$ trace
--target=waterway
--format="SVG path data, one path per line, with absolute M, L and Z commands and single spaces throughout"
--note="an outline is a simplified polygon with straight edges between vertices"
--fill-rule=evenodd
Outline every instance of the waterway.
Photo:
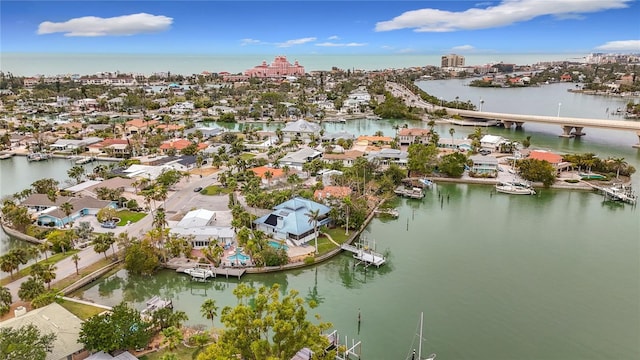
M 602 201 L 602 197 L 590 192 L 559 190 L 542 190 L 535 197 L 491 194 L 491 187 L 480 185 L 440 184 L 422 200 L 398 199 L 399 218 L 392 220 L 374 219 L 365 232 L 367 239 L 376 241 L 377 250 L 388 255 L 388 263 L 378 269 L 353 268 L 353 261 L 348 254 L 342 254 L 318 266 L 276 274 L 244 276 L 241 281 L 256 286 L 278 283 L 284 290 L 297 290 L 303 297 L 316 300 L 320 307 L 310 311 L 328 321 L 344 336 L 363 341 L 363 359 L 401 359 L 409 355 L 417 340 L 419 313 L 424 312 L 424 336 L 423 353 L 437 353 L 440 359 L 640 359 L 640 225 L 638 209 L 632 206 Z M 97 302 L 112 305 L 123 299 L 141 308 L 145 300 L 155 295 L 171 298 L 176 308 L 189 314 L 189 324 L 209 324 L 199 313 L 199 306 L 207 298 L 215 298 L 219 306 L 235 305 L 232 292 L 238 279 L 217 279 L 208 283 L 193 283 L 184 275 L 167 270 L 151 278 L 129 277 L 124 270 L 81 290 L 81 296 Z M 588 136 L 580 140 L 559 138 L 559 127 L 525 123 L 524 130 L 487 128 L 488 132 L 517 140 L 532 135 L 532 147 L 568 152 L 593 152 L 604 158 L 609 156 L 622 157 L 640 170 L 640 153 L 630 146 L 638 141 L 634 133 L 587 129 Z M 372 121 L 361 120 L 342 124 L 325 124 L 326 131 L 345 129 L 357 133 L 371 134 L 380 130 L 392 136 L 394 125 L 405 122 L 392 120 Z M 541 98 L 504 92 L 504 103 L 518 101 L 521 106 L 547 101 L 542 92 Z M 431 93 L 437 96 L 447 96 L 443 88 L 464 100 L 461 84 L 445 83 Z M 31 182 L 31 164 L 12 175 L 27 187 Z M 66 170 L 50 165 L 46 176 L 66 176 Z M 462 137 L 473 129 L 455 126 L 455 137 Z M 450 125 L 440 124 L 435 128 L 446 137 Z M 0 162 L 2 173 L 2 193 L 5 194 L 5 164 Z M 637 174 L 633 183 L 636 190 L 640 188 Z M 485 107 L 493 101 L 486 95 Z M 363 321 L 358 325 L 358 311 Z M 413 122 L 409 126 L 426 126 Z

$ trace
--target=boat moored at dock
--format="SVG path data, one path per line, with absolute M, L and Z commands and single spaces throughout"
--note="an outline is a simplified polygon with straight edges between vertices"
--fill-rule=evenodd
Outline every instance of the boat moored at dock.
M 496 191 L 500 193 L 510 194 L 515 195 L 535 195 L 536 191 L 529 184 L 520 182 L 500 182 L 495 185 Z

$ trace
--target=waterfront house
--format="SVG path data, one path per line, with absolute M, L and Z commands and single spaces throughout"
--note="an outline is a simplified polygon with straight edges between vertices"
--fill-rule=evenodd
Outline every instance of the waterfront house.
M 293 169 L 301 170 L 304 164 L 313 160 L 321 157 L 322 153 L 314 149 L 307 147 L 305 147 L 299 150 L 288 154 L 278 160 L 278 164 L 282 167 L 283 166 L 288 166 Z
M 115 139 L 109 138 L 97 143 L 92 144 L 87 146 L 88 152 L 92 155 L 99 155 L 105 153 L 112 157 L 121 158 L 127 158 L 131 156 L 131 147 L 128 139 Z
M 342 130 L 337 132 L 331 133 L 325 133 L 325 134 L 321 136 L 321 141 L 324 142 L 334 142 L 340 139 L 347 140 L 355 140 L 355 135 L 352 134 L 348 132 Z
M 369 152 L 366 156 L 367 160 L 371 162 L 376 162 L 381 169 L 385 169 L 386 168 L 393 163 L 403 168 L 406 168 L 408 161 L 408 152 L 396 149 L 385 148 L 378 151 Z
M 81 217 L 91 215 L 96 215 L 100 209 L 107 207 L 117 208 L 117 204 L 115 201 L 101 200 L 89 197 L 72 197 L 58 196 L 55 201 L 51 201 L 46 194 L 32 194 L 21 203 L 36 214 L 38 224 L 61 227 Z M 61 209 L 61 205 L 67 202 L 72 205 L 72 212 L 67 216 Z
M 49 145 L 49 149 L 53 151 L 66 152 L 71 152 L 76 150 L 80 152 L 84 152 L 87 150 L 88 146 L 102 142 L 103 140 L 102 138 L 94 137 L 88 137 L 81 139 L 58 139 L 54 143 Z
M 424 144 L 428 144 L 430 136 L 430 132 L 428 129 L 416 128 L 402 128 L 398 130 L 399 145 L 408 145 L 416 143 Z
M 318 138 L 322 127 L 318 124 L 301 119 L 293 122 L 288 122 L 282 130 L 283 136 L 290 139 L 298 138 L 303 139 L 308 139 L 312 136 Z
M 558 172 L 571 167 L 571 163 L 563 161 L 563 157 L 560 155 L 549 151 L 539 150 L 533 150 L 529 152 L 528 158 L 533 159 L 549 162 Z
M 318 228 L 330 223 L 329 212 L 331 209 L 327 206 L 301 197 L 297 197 L 276 206 L 272 212 L 257 219 L 254 222 L 258 230 L 264 231 L 267 235 L 279 240 L 285 240 L 289 243 L 298 246 L 303 245 L 314 238 L 314 226 L 307 215 L 312 211 L 318 210 L 319 217 L 317 225 Z
M 14 317 L 0 323 L 0 328 L 13 328 L 15 329 L 30 325 L 34 326 L 39 330 L 40 334 L 47 334 L 52 333 L 56 335 L 55 339 L 52 343 L 50 348 L 43 359 L 50 360 L 82 359 L 86 357 L 86 352 L 83 344 L 79 342 L 79 336 L 82 324 L 82 320 L 56 302 L 50 304 L 27 312 L 26 308 L 22 306 L 16 308 Z
M 506 140 L 503 137 L 494 135 L 485 135 L 480 139 L 481 147 L 482 149 L 486 149 L 491 151 L 495 151 L 499 149 L 500 144 Z
M 470 171 L 477 175 L 494 177 L 497 176 L 498 168 L 498 159 L 492 156 L 478 155 L 474 155 L 469 157 L 472 162 L 472 166 Z
M 223 128 L 215 127 L 195 127 L 188 129 L 184 130 L 184 132 L 185 136 L 189 134 L 194 133 L 199 130 L 202 135 L 204 140 L 217 136 L 221 134 L 225 131 Z
M 356 141 L 356 145 L 365 147 L 373 145 L 378 146 L 390 145 L 394 139 L 390 137 L 386 136 L 380 136 L 360 135 Z
M 209 246 L 212 241 L 219 243 L 223 246 L 227 246 L 231 245 L 235 237 L 235 233 L 232 227 L 226 226 L 216 226 L 216 212 L 209 210 L 200 208 L 195 210 L 189 211 L 176 225 L 170 225 L 170 232 L 177 235 L 189 237 L 193 248 L 203 248 Z

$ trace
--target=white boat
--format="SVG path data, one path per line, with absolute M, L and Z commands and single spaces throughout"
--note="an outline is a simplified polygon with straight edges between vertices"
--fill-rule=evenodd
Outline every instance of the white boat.
M 418 181 L 425 187 L 430 188 L 432 187 L 434 183 L 430 180 L 426 178 L 420 178 Z
M 529 184 L 518 182 L 500 182 L 496 184 L 495 188 L 497 192 L 516 195 L 535 195 L 536 193 L 534 189 Z
M 423 329 L 423 314 L 422 311 L 420 315 L 419 332 L 418 346 L 418 350 L 417 354 L 414 348 L 410 358 L 412 360 L 433 360 L 436 358 L 436 354 L 434 353 L 425 358 L 422 358 L 422 351 L 423 333 L 422 335 Z

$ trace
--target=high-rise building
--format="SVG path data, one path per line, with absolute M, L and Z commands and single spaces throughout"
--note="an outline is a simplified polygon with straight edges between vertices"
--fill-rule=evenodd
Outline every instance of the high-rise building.
M 449 54 L 441 57 L 441 67 L 443 68 L 454 67 L 464 67 L 465 65 L 465 60 L 464 56 L 462 56 L 454 54 Z

